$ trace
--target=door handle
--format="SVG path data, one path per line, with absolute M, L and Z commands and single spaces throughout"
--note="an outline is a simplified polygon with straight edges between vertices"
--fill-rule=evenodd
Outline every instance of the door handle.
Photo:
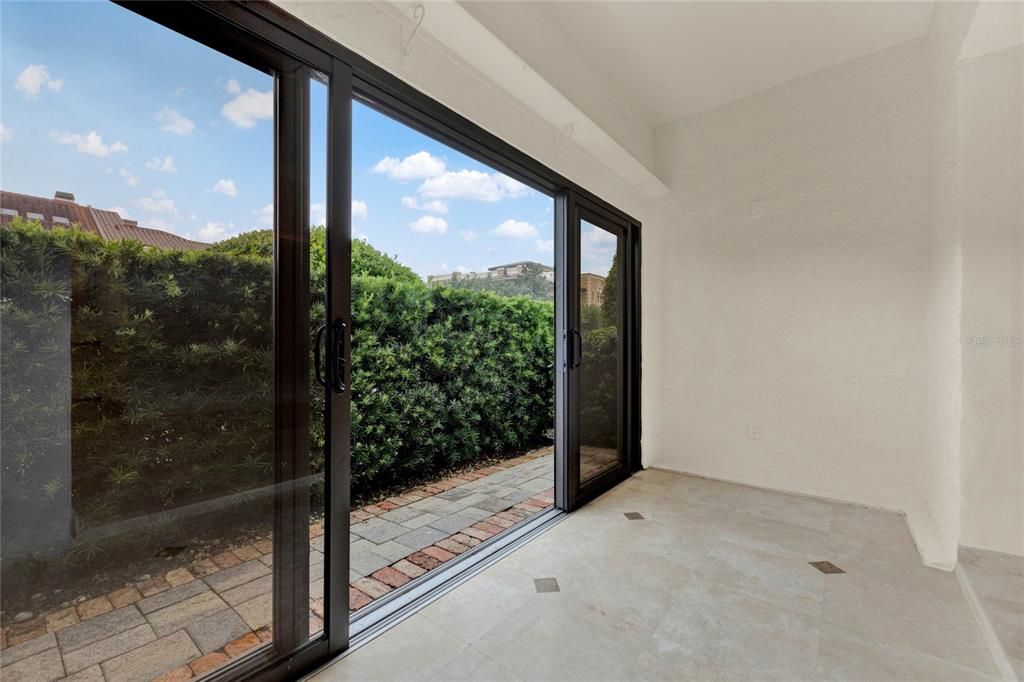
M 347 325 L 342 321 L 337 319 L 333 324 L 331 330 L 330 348 L 331 352 L 328 359 L 330 367 L 330 386 L 339 395 L 347 390 L 347 386 L 344 382 L 346 365 L 345 352 L 345 346 Z
M 324 376 L 322 362 L 322 358 L 321 347 L 325 330 L 328 326 L 324 324 L 317 329 L 315 334 L 314 349 L 314 366 L 316 378 L 319 384 L 325 387 L 327 386 L 327 382 Z
M 583 353 L 583 349 L 582 336 L 578 330 L 570 330 L 569 357 L 569 368 L 573 369 L 577 368 L 581 365 Z

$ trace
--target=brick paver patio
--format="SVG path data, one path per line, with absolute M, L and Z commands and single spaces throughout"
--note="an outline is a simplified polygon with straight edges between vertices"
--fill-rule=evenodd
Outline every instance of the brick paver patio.
M 182 680 L 196 677 L 270 640 L 272 542 L 265 538 L 105 594 L 95 595 L 73 606 L 43 614 L 0 631 L 0 678 L 7 682 L 65 679 L 88 681 Z M 552 448 L 548 447 L 490 466 L 418 488 L 351 512 L 350 611 L 354 612 L 553 504 Z M 323 629 L 323 526 L 313 523 L 310 532 L 310 632 Z

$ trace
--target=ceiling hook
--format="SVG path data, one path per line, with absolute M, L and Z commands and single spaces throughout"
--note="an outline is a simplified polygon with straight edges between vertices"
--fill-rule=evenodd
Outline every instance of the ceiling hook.
M 558 129 L 555 141 L 555 148 L 556 156 L 560 156 L 563 149 L 568 142 L 572 139 L 575 130 L 574 123 L 569 123 Z
M 425 14 L 425 6 L 423 2 L 417 2 L 412 8 L 412 18 L 415 22 L 411 32 L 408 37 L 404 37 L 405 29 L 403 25 L 402 32 L 403 36 L 401 50 L 402 60 L 412 55 L 412 41 L 416 36 L 423 22 Z

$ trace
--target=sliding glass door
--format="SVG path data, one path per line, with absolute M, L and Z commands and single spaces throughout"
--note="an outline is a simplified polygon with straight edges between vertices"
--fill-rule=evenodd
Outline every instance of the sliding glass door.
M 5 95 L 0 206 L 0 395 L 0 513 L 0 678 L 105 679 L 294 677 L 350 646 L 350 640 L 524 538 L 629 474 L 639 449 L 636 425 L 637 225 L 542 165 L 266 3 L 10 3 L 3 5 L 2 74 Z
M 5 94 L 0 239 L 3 295 L 0 345 L 2 506 L 2 678 L 51 679 L 75 675 L 120 680 L 241 674 L 278 665 L 297 667 L 348 644 L 344 588 L 330 590 L 331 576 L 346 571 L 345 544 L 327 540 L 347 536 L 347 428 L 348 202 L 350 82 L 347 69 L 322 56 L 309 62 L 195 7 L 154 4 L 137 8 L 157 22 L 109 2 L 8 4 L 3 7 L 3 82 Z M 311 133 L 332 139 L 329 158 L 311 159 Z M 326 229 L 310 230 L 312 203 L 326 215 Z M 331 620 L 327 595 L 342 602 L 342 619 Z
M 634 415 L 628 408 L 634 364 L 631 359 L 634 343 L 632 323 L 636 300 L 632 277 L 635 267 L 632 226 L 628 221 L 570 192 L 560 199 L 562 230 L 559 254 L 565 270 L 562 323 L 563 351 L 560 364 L 565 428 L 561 441 L 567 456 L 561 461 L 564 480 L 562 506 L 570 510 L 615 485 L 633 470 L 636 453 Z

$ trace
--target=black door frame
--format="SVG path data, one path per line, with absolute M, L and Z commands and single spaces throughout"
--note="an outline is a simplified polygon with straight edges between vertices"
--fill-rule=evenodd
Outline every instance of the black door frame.
M 274 428 L 273 637 L 269 645 L 211 672 L 207 680 L 291 679 L 323 661 L 344 651 L 348 644 L 348 606 L 347 591 L 349 511 L 349 395 L 333 388 L 348 384 L 348 320 L 350 309 L 351 70 L 344 62 L 292 38 L 273 23 L 237 3 L 119 2 L 122 6 L 254 68 L 274 76 L 274 250 L 273 297 L 275 417 Z M 310 80 L 315 78 L 328 84 L 327 251 L 331 254 L 327 278 L 327 320 L 332 331 L 326 349 L 327 374 L 334 380 L 325 390 L 325 596 L 324 631 L 311 638 L 309 631 L 309 492 L 312 479 L 309 466 L 311 413 L 309 360 L 311 348 L 309 310 L 310 270 L 309 266 Z M 344 579 L 340 590 L 332 578 L 340 575 Z
M 262 650 L 211 673 L 209 680 L 262 679 L 293 679 L 343 652 L 349 644 L 348 573 L 350 407 L 347 393 L 328 392 L 325 523 L 325 632 L 302 644 L 303 626 L 295 622 L 300 611 L 305 618 L 307 602 L 294 584 L 304 568 L 295 566 L 308 539 L 300 502 L 305 490 L 303 460 L 308 467 L 308 430 L 300 434 L 301 412 L 309 415 L 308 386 L 308 251 L 309 117 L 298 113 L 308 97 L 308 78 L 318 74 L 329 83 L 327 220 L 328 224 L 328 321 L 346 323 L 328 349 L 328 365 L 337 369 L 344 359 L 337 381 L 348 384 L 351 227 L 351 102 L 358 99 L 533 188 L 556 198 L 556 263 L 563 264 L 556 288 L 556 339 L 567 329 L 566 304 L 572 290 L 564 264 L 570 247 L 567 238 L 571 207 L 582 206 L 626 228 L 624 370 L 625 425 L 623 435 L 629 465 L 603 484 L 612 485 L 640 467 L 639 398 L 640 377 L 639 326 L 640 222 L 582 187 L 265 0 L 113 1 L 202 44 L 275 75 L 275 254 L 275 330 L 289 339 L 275 339 L 275 386 L 289 402 L 276 407 L 275 475 L 286 494 L 275 527 L 275 551 L 296 558 L 275 585 L 275 603 L 288 612 L 281 623 L 286 633 L 280 644 L 296 648 Z M 567 493 L 566 448 L 556 461 L 556 506 L 568 512 L 606 489 L 589 485 L 569 501 Z M 573 398 L 558 370 L 565 358 L 565 343 L 556 343 L 556 406 Z M 556 433 L 565 434 L 571 426 L 556 408 Z
M 560 295 L 555 309 L 559 341 L 556 362 L 556 382 L 557 404 L 565 406 L 558 413 L 562 418 L 561 428 L 556 428 L 559 446 L 564 454 L 556 463 L 556 502 L 560 508 L 571 511 L 609 490 L 641 468 L 639 440 L 639 287 L 636 279 L 639 263 L 639 225 L 606 205 L 571 190 L 559 194 L 556 203 L 556 261 Z M 578 354 L 585 355 L 581 333 L 581 314 L 580 293 L 582 224 L 584 220 L 616 235 L 616 247 L 620 265 L 619 306 L 619 325 L 620 343 L 617 372 L 619 390 L 617 416 L 619 463 L 587 480 L 581 480 L 580 466 L 579 419 L 580 394 Z

